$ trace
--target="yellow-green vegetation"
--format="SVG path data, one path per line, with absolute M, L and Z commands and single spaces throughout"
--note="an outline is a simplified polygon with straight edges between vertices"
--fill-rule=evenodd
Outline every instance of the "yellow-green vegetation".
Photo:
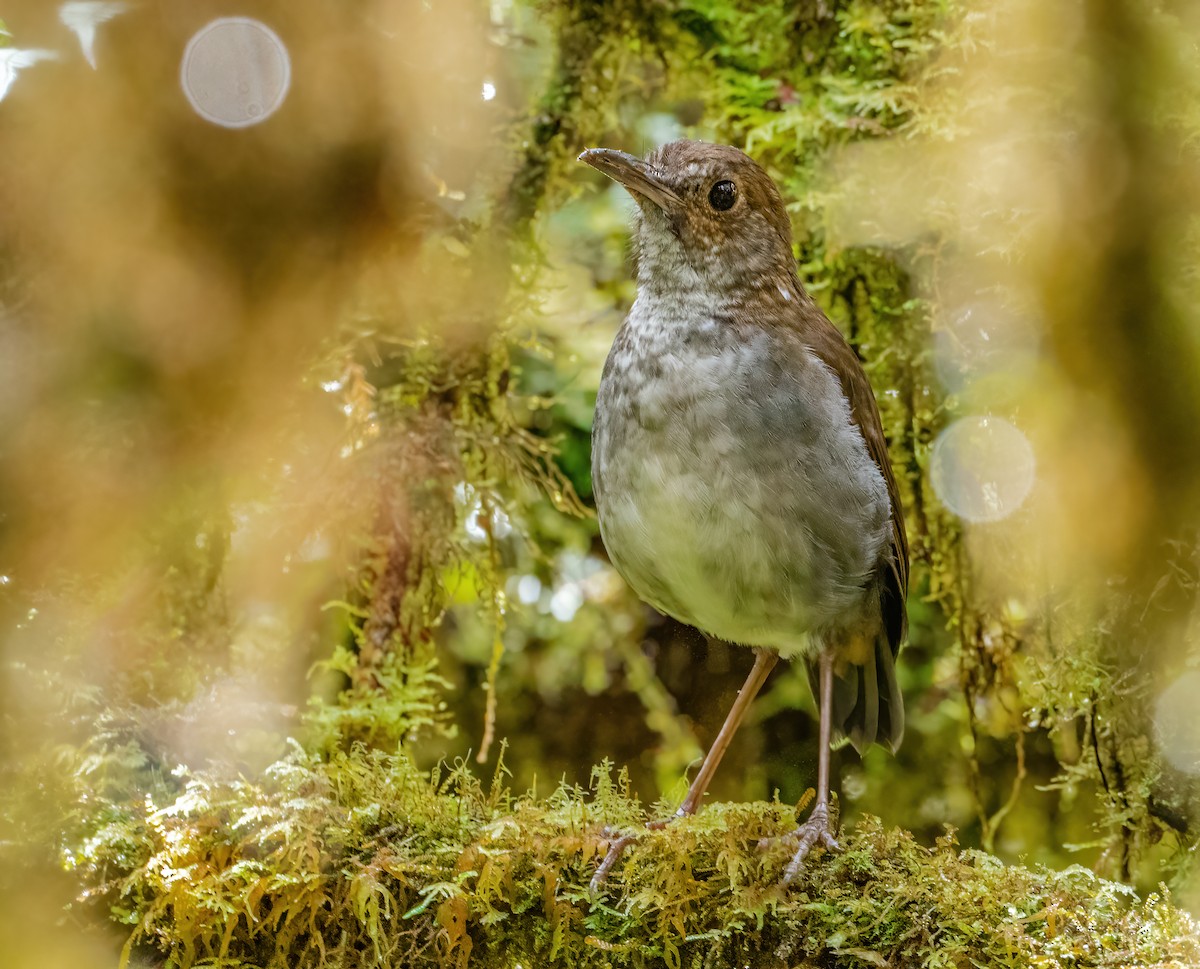
M 252 779 L 227 770 L 157 772 L 130 745 L 110 751 L 105 797 L 90 793 L 88 812 L 68 843 L 65 862 L 80 876 L 88 903 L 109 905 L 114 918 L 131 929 L 123 960 L 179 967 L 439 967 L 796 966 L 1185 967 L 1200 964 L 1200 926 L 1157 893 L 1141 901 L 1130 889 L 1077 866 L 1062 872 L 1004 864 L 984 852 L 961 849 L 949 832 L 930 848 L 868 816 L 843 835 L 842 852 L 816 857 L 790 887 L 779 880 L 791 851 L 785 838 L 760 849 L 759 840 L 784 835 L 795 827 L 795 808 L 779 802 L 716 805 L 638 838 L 596 898 L 587 887 L 611 830 L 632 830 L 648 817 L 646 808 L 629 795 L 627 779 L 604 764 L 593 773 L 591 791 L 564 785 L 546 796 L 515 795 L 505 787 L 503 766 L 486 786 L 464 764 L 421 772 L 404 749 L 388 752 L 358 744 L 327 756 L 313 755 L 294 743 L 289 754 Z M 432 683 L 408 685 L 419 723 L 430 705 L 418 698 Z M 660 802 L 649 814 L 661 817 L 671 806 Z M 124 789 L 130 800 L 110 800 Z

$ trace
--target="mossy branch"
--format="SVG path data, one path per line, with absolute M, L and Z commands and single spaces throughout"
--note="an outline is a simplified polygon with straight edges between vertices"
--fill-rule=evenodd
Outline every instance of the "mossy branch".
M 1077 866 L 1062 872 L 1003 864 L 986 853 L 960 849 L 949 833 L 930 849 L 868 817 L 842 835 L 842 852 L 817 856 L 791 887 L 779 880 L 790 849 L 785 838 L 760 851 L 759 839 L 783 836 L 795 826 L 794 807 L 780 803 L 718 804 L 636 840 L 597 898 L 587 885 L 612 829 L 640 828 L 648 813 L 606 765 L 596 770 L 590 792 L 563 786 L 546 798 L 514 797 L 501 783 L 502 768 L 487 789 L 462 765 L 421 773 L 403 751 L 388 754 L 361 746 L 323 758 L 298 748 L 257 781 L 212 772 L 187 776 L 173 796 L 107 804 L 93 815 L 67 855 L 90 887 L 84 895 L 133 927 L 124 954 L 159 966 L 408 967 L 824 966 L 1191 966 L 1200 963 L 1200 928 L 1161 894 L 1142 901 L 1130 890 Z

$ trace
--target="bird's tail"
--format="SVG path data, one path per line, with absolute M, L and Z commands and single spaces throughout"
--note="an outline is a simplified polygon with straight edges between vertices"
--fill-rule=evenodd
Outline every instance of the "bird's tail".
M 846 738 L 861 755 L 873 743 L 878 743 L 896 752 L 904 734 L 904 712 L 902 695 L 896 678 L 895 659 L 887 634 L 881 630 L 876 637 L 872 648 L 866 650 L 866 661 L 861 664 L 848 664 L 834 675 L 832 707 L 833 738 Z M 815 697 L 819 697 L 819 668 L 815 659 L 807 663 L 808 678 Z

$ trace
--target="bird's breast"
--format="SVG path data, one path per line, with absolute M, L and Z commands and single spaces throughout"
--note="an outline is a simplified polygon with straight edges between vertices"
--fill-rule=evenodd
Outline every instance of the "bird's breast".
M 838 381 L 791 330 L 740 327 L 695 303 L 666 306 L 639 299 L 610 351 L 598 395 L 593 437 L 593 472 L 601 530 L 612 561 L 641 596 L 666 612 L 722 639 L 794 652 L 803 648 L 810 632 L 839 621 L 862 602 L 864 585 L 886 541 L 890 509 L 884 482 L 851 418 Z

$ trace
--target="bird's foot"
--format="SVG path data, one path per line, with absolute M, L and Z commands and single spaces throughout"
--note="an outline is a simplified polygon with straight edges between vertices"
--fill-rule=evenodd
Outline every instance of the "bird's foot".
M 615 828 L 606 827 L 601 833 L 603 838 L 610 839 L 607 852 L 590 881 L 589 890 L 592 896 L 598 895 L 606 881 L 609 873 L 629 845 L 641 836 L 636 833 L 621 833 Z M 644 827 L 648 830 L 661 830 L 682 814 L 678 813 L 669 818 L 647 822 Z
M 608 850 L 589 883 L 589 892 L 594 897 L 598 895 L 606 882 L 609 872 L 619 859 L 628 846 L 640 836 L 634 833 L 620 833 L 615 829 L 606 827 L 601 833 L 601 837 L 609 839 Z
M 766 838 L 759 842 L 759 849 L 765 849 L 780 840 L 798 843 L 792 859 L 785 870 L 783 880 L 784 884 L 790 884 L 804 867 L 805 860 L 812 848 L 818 845 L 832 851 L 840 851 L 840 846 L 833 836 L 833 831 L 828 804 L 818 803 L 812 811 L 808 819 L 795 830 L 778 838 Z

